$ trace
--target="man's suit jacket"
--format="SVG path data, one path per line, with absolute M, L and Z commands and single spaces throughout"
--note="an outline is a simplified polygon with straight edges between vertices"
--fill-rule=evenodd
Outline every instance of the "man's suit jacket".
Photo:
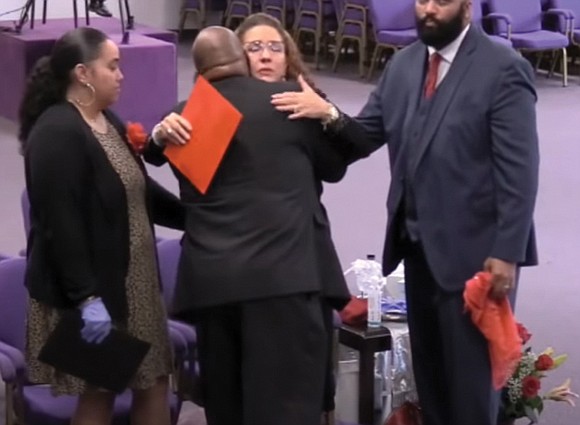
M 188 319 L 191 311 L 199 308 L 270 297 L 309 292 L 323 292 L 325 283 L 319 264 L 328 258 L 326 241 L 316 235 L 317 226 L 328 227 L 327 217 L 320 205 L 316 180 L 337 181 L 345 174 L 345 160 L 325 141 L 321 123 L 311 120 L 290 121 L 286 114 L 276 111 L 270 103 L 271 95 L 278 92 L 299 89 L 295 83 L 267 83 L 247 77 L 233 77 L 212 83 L 243 115 L 242 121 L 205 196 L 174 169 L 179 180 L 181 199 L 187 206 L 187 221 L 175 292 L 173 315 Z M 158 164 L 164 161 L 154 149 L 149 149 L 145 159 Z M 339 276 L 344 292 L 346 288 L 343 277 Z M 339 264 L 332 245 L 333 260 Z
M 41 115 L 28 138 L 25 153 L 26 184 L 31 205 L 30 210 L 31 231 L 28 237 L 27 269 L 26 284 L 32 298 L 57 308 L 71 308 L 92 294 L 101 296 L 113 319 L 123 321 L 127 315 L 125 280 L 129 261 L 129 229 L 127 200 L 124 186 L 92 131 L 72 104 L 65 102 L 53 106 Z M 145 166 L 135 154 L 135 161 L 139 164 L 147 183 L 147 204 L 153 232 L 153 223 L 180 229 L 184 227 L 184 209 L 178 199 L 147 176 Z M 106 117 L 115 127 L 127 145 L 124 125 L 112 112 L 105 111 Z
M 420 238 L 428 263 L 437 282 L 447 290 L 461 290 L 466 280 L 483 267 L 486 257 L 493 257 L 522 265 L 534 265 L 537 260 L 532 218 L 537 189 L 539 158 L 535 111 L 536 94 L 533 84 L 533 72 L 529 63 L 515 52 L 492 41 L 476 27 L 471 26 L 447 74 L 438 87 L 427 117 L 419 117 L 418 106 L 421 100 L 428 54 L 425 44 L 417 42 L 394 56 L 357 119 L 371 135 L 372 146 L 358 146 L 363 155 L 387 142 L 390 156 L 391 183 L 387 201 L 388 223 L 383 263 L 385 273 L 391 272 L 404 255 L 399 237 L 406 184 L 413 188 Z

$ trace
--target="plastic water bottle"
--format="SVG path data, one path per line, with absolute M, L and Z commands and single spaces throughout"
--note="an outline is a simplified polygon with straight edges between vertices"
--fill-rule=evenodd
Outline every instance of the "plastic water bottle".
M 346 275 L 353 270 L 356 275 L 356 281 L 358 288 L 367 300 L 367 323 L 368 327 L 379 327 L 381 323 L 382 313 L 381 305 L 382 297 L 382 290 L 385 280 L 382 275 L 382 265 L 376 261 L 374 254 L 368 254 L 366 260 L 358 259 L 352 263 L 352 267 L 345 272 Z
M 372 282 L 368 287 L 367 293 L 368 311 L 367 323 L 368 327 L 379 327 L 381 324 L 382 313 L 381 304 L 381 297 L 382 291 L 381 287 L 378 283 Z
M 382 308 L 381 310 L 382 287 L 382 272 L 380 264 L 375 261 L 375 254 L 367 254 L 368 267 L 367 276 L 368 281 L 367 288 L 368 313 L 367 322 L 368 327 L 379 327 L 381 324 Z

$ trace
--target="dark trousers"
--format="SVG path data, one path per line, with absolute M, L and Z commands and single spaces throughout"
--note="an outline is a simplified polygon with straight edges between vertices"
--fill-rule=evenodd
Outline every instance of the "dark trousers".
M 312 294 L 301 294 L 290 296 L 245 302 L 237 304 L 206 309 L 200 315 L 197 327 L 198 331 L 201 380 L 205 411 L 208 425 L 319 425 L 323 399 L 325 375 L 327 363 L 327 334 L 324 324 L 320 298 Z
M 405 283 L 408 308 L 408 320 L 411 340 L 413 367 L 418 394 L 424 417 L 424 425 L 495 425 L 500 394 L 493 390 L 491 383 L 491 369 L 486 339 L 473 324 L 469 315 L 465 313 L 462 292 L 447 292 L 442 290 L 433 277 L 419 243 L 413 243 L 408 245 L 405 257 Z
M 327 357 L 324 390 L 324 395 L 322 409 L 323 412 L 331 412 L 335 410 L 335 401 L 336 385 L 333 347 L 334 349 L 334 337 L 335 331 L 333 318 L 334 310 L 327 301 L 323 300 L 322 305 L 323 320 L 326 331 Z

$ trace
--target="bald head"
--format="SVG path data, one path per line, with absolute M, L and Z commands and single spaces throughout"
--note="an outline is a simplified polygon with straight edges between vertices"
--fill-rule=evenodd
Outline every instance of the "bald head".
M 240 41 L 233 31 L 227 28 L 218 26 L 212 26 L 201 30 L 195 40 L 192 47 L 192 53 L 194 64 L 199 74 L 210 81 L 235 76 L 248 76 L 249 72 L 246 54 Z

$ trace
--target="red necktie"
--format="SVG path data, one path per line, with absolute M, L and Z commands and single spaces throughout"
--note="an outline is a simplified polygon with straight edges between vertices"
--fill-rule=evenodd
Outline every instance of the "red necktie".
M 430 57 L 429 61 L 429 65 L 427 75 L 425 82 L 424 94 L 426 99 L 430 99 L 435 92 L 437 84 L 439 66 L 442 60 L 442 56 L 435 52 Z

